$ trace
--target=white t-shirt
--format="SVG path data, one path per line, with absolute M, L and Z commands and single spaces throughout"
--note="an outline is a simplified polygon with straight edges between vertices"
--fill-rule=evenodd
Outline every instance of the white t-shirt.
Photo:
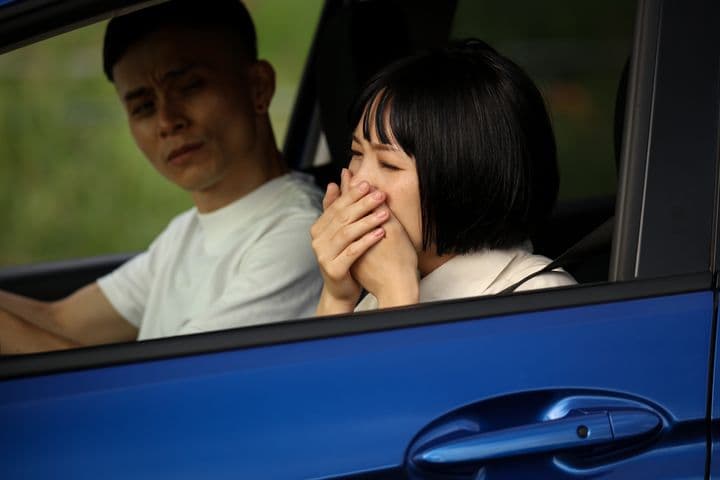
M 532 254 L 530 244 L 521 248 L 502 250 L 485 250 L 475 253 L 455 256 L 420 280 L 419 287 L 419 303 L 492 294 L 496 294 L 549 264 L 551 260 L 544 256 Z M 562 269 L 558 269 L 537 276 L 520 285 L 515 291 L 521 291 L 577 284 L 573 277 Z M 378 308 L 378 302 L 375 296 L 368 293 L 356 307 L 355 311 L 373 310 Z
M 322 279 L 312 250 L 309 229 L 321 211 L 321 195 L 308 176 L 297 173 L 290 173 L 270 181 L 238 200 L 214 212 L 201 214 L 194 208 L 176 217 L 154 241 L 148 249 L 98 281 L 100 288 L 117 311 L 128 321 L 139 328 L 138 340 L 246 326 L 311 316 L 314 312 L 322 285 Z

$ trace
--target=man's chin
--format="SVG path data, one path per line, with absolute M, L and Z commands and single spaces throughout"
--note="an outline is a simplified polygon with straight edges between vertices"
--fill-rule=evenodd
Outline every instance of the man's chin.
M 208 172 L 193 168 L 187 168 L 177 172 L 164 172 L 167 179 L 174 184 L 182 189 L 191 193 L 196 193 L 211 190 L 218 180 L 215 175 L 208 175 Z
M 217 181 L 185 181 L 183 182 L 173 182 L 178 186 L 188 192 L 193 194 L 198 193 L 211 193 L 217 184 Z

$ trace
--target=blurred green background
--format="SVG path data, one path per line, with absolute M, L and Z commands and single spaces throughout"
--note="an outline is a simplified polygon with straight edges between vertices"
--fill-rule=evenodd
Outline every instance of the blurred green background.
M 101 45 L 106 21 L 0 56 L 0 226 L 0 267 L 45 261 L 143 250 L 174 216 L 192 205 L 188 195 L 162 178 L 141 155 L 130 136 L 123 111 L 112 86 L 103 76 L 101 68 Z M 271 61 L 276 68 L 278 83 L 271 110 L 277 141 L 281 144 L 323 0 L 245 0 L 257 26 L 259 55 Z
M 144 249 L 173 216 L 192 205 L 188 195 L 162 178 L 148 164 L 133 143 L 113 87 L 102 77 L 100 49 L 105 23 L 103 22 L 0 56 L 0 267 Z M 620 0 L 590 3 L 565 0 L 508 2 L 504 0 L 460 0 L 453 30 L 453 37 L 479 36 L 524 67 L 540 86 L 550 107 L 558 142 L 562 175 L 561 197 L 567 199 L 612 194 L 615 188 L 612 125 L 617 82 L 630 49 L 635 2 Z M 278 86 L 271 113 L 278 141 L 281 146 L 297 87 L 323 1 L 319 0 L 245 0 L 256 23 L 260 55 L 272 62 L 277 71 Z
M 556 135 L 561 176 L 560 199 L 574 199 L 614 194 L 616 186 L 614 139 L 614 112 L 619 80 L 623 69 L 630 56 L 636 4 L 634 0 L 607 0 L 600 2 L 560 0 L 527 1 L 487 0 L 459 0 L 452 36 L 456 38 L 475 37 L 483 39 L 524 68 L 540 88 L 547 103 Z

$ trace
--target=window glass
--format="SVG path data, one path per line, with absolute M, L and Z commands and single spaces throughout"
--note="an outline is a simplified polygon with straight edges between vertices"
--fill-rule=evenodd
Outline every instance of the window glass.
M 0 211 L 0 267 L 43 261 L 142 250 L 164 227 L 171 218 L 192 204 L 185 193 L 162 178 L 147 162 L 134 144 L 126 126 L 125 115 L 112 86 L 103 76 L 101 66 L 101 45 L 106 22 L 102 22 L 0 56 L 0 203 L 3 207 Z M 320 12 L 322 0 L 252 0 L 245 2 L 254 18 L 258 35 L 259 55 L 274 64 L 277 75 L 277 89 L 271 110 L 278 145 L 282 145 L 300 77 Z
M 539 86 L 548 104 L 556 134 L 561 175 L 560 200 L 564 200 L 614 194 L 616 185 L 614 142 L 614 119 L 616 94 L 621 73 L 631 51 L 635 4 L 626 0 L 587 3 L 562 0 L 509 2 L 501 0 L 460 0 L 451 33 L 454 38 L 476 37 L 484 40 L 521 65 Z

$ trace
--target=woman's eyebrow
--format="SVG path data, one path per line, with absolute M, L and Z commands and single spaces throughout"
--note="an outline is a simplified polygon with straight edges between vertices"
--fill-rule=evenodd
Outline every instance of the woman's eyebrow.
M 389 151 L 400 151 L 401 149 L 397 146 L 391 144 L 377 143 L 370 143 L 371 148 L 376 150 Z M 354 134 L 352 136 L 353 143 L 354 142 L 361 144 L 361 140 Z
M 373 149 L 385 151 L 394 151 L 396 152 L 401 150 L 399 147 L 391 144 L 377 143 L 371 143 L 371 146 Z

